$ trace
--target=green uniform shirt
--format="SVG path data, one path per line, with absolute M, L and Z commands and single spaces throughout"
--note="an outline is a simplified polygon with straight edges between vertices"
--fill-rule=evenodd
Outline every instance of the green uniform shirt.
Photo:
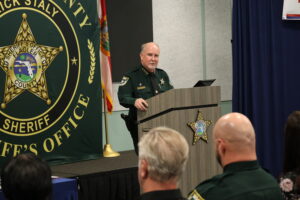
M 283 200 L 278 184 L 274 178 L 260 167 L 257 161 L 247 161 L 241 162 L 232 163 L 224 167 L 224 171 L 222 175 L 218 175 L 199 184 L 188 196 L 188 200 L 252 200 Z
M 160 69 L 156 69 L 154 73 L 150 74 L 144 67 L 140 65 L 139 67 L 128 73 L 124 75 L 120 84 L 118 92 L 118 98 L 121 105 L 125 107 L 129 108 L 129 115 L 125 119 L 126 126 L 128 130 L 129 130 L 133 140 L 134 148 L 138 155 L 138 129 L 136 121 L 137 117 L 136 109 L 134 105 L 136 99 L 140 98 L 147 99 L 156 95 L 156 94 L 164 92 L 173 88 L 173 87 L 170 83 L 169 78 L 166 72 Z M 153 89 L 152 83 L 155 83 L 156 90 Z
M 139 67 L 128 73 L 123 76 L 122 80 L 119 87 L 118 94 L 119 101 L 122 106 L 129 108 L 133 106 L 136 99 L 139 98 L 147 99 L 155 95 L 152 86 L 152 84 L 150 78 L 150 73 L 147 71 L 141 66 L 139 66 Z M 161 69 L 156 68 L 155 73 L 155 81 L 157 82 L 159 89 L 159 93 L 164 92 L 173 88 L 173 87 L 170 83 L 169 78 L 166 72 Z

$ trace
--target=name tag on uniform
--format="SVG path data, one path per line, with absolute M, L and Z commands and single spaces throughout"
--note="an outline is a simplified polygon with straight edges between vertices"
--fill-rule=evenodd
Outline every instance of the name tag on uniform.
M 141 90 L 147 88 L 144 86 L 140 86 L 136 88 L 138 89 L 136 90 Z

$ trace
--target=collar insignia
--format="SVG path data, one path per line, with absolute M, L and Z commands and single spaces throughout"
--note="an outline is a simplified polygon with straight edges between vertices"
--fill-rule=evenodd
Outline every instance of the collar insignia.
M 148 75 L 149 73 L 142 65 L 142 69 L 145 74 Z

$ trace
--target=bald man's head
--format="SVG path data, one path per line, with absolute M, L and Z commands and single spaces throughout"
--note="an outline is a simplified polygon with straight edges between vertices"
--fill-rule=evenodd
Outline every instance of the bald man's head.
M 146 43 L 141 46 L 140 58 L 142 66 L 149 72 L 154 72 L 158 64 L 159 60 L 160 50 L 159 46 L 156 43 L 152 42 L 148 42 L 150 43 Z
M 250 160 L 256 160 L 255 139 L 255 134 L 254 129 L 250 121 L 247 117 L 242 114 L 238 113 L 231 113 L 225 115 L 218 120 L 215 125 L 213 132 L 213 136 L 215 140 L 216 144 L 216 149 L 218 158 L 223 166 L 231 162 L 243 161 Z

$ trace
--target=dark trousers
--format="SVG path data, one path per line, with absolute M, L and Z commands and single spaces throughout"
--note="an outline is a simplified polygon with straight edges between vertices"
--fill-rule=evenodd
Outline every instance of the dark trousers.
M 123 114 L 121 114 L 121 116 L 124 120 L 127 128 L 131 135 L 133 141 L 134 149 L 137 155 L 138 155 L 138 127 L 136 123 L 136 116 L 131 114 L 127 115 Z
M 131 130 L 129 130 L 133 141 L 134 149 L 137 155 L 138 155 L 138 141 L 139 143 L 138 134 L 138 126 L 136 125 L 135 124 Z

